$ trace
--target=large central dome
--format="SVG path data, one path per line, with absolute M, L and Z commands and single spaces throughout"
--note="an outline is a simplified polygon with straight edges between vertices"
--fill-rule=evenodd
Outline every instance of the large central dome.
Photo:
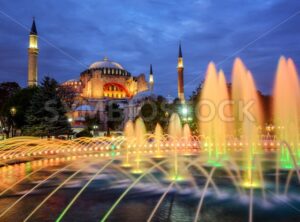
M 111 68 L 116 69 L 125 70 L 122 65 L 121 65 L 118 63 L 108 60 L 108 58 L 106 57 L 101 61 L 99 61 L 95 62 L 89 66 L 89 69 L 93 69 L 106 68 Z

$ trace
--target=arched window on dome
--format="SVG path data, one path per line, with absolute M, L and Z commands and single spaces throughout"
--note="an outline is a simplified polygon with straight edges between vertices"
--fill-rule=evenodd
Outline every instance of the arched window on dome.
M 109 83 L 105 84 L 103 88 L 104 96 L 112 98 L 126 98 L 130 97 L 130 94 L 126 88 L 122 85 L 121 84 L 112 82 L 113 83 Z

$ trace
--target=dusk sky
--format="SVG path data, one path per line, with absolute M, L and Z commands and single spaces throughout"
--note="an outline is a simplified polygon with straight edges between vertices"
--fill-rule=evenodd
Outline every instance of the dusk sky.
M 271 91 L 278 60 L 281 55 L 293 58 L 298 68 L 300 67 L 300 0 L 294 0 L 198 0 L 154 1 L 134 0 L 96 0 L 74 1 L 70 0 L 52 1 L 32 0 L 0 1 L 0 81 L 17 81 L 20 85 L 25 86 L 27 79 L 27 58 L 28 36 L 33 16 L 35 16 L 39 37 L 39 79 L 46 75 L 50 75 L 61 82 L 79 77 L 79 74 L 95 61 L 102 60 L 104 56 L 123 65 L 130 72 L 135 75 L 145 72 L 148 80 L 149 64 L 153 64 L 155 83 L 154 89 L 157 94 L 176 96 L 177 90 L 177 66 L 178 44 L 181 39 L 185 66 L 185 84 L 186 94 L 190 95 L 204 77 L 206 68 L 209 61 L 213 61 L 226 72 L 226 77 L 230 80 L 232 65 L 235 56 L 240 56 L 253 74 L 259 89 L 266 93 Z

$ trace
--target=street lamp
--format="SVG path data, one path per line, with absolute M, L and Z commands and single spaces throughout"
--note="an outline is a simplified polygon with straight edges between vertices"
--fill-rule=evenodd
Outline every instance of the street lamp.
M 10 113 L 12 117 L 12 137 L 14 137 L 14 119 L 13 119 L 17 112 L 17 109 L 15 107 L 11 107 L 10 112 Z
M 182 108 L 182 114 L 185 116 L 187 116 L 188 112 L 188 108 L 185 104 Z
M 99 129 L 98 125 L 93 125 L 93 135 L 96 136 L 97 131 L 98 133 L 98 127 Z
M 182 120 L 187 122 L 192 121 L 192 117 L 188 115 L 190 114 L 190 112 L 189 108 L 185 103 L 181 108 Z
M 10 112 L 13 117 L 15 116 L 17 111 L 15 107 L 11 107 Z
M 168 118 L 169 116 L 169 112 L 166 111 L 165 113 L 165 117 Z

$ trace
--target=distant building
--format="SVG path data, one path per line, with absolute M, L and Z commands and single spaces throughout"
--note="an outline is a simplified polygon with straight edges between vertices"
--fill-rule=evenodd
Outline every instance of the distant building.
M 123 66 L 118 63 L 109 60 L 106 56 L 102 61 L 95 62 L 89 66 L 89 68 L 81 73 L 79 79 L 75 79 L 67 81 L 62 85 L 68 85 L 73 87 L 75 91 L 79 93 L 82 98 L 89 99 L 129 99 L 138 93 L 148 90 L 148 84 L 145 79 L 145 75 L 141 74 L 136 77 L 132 76 L 131 73 L 124 69 Z
M 129 102 L 138 94 L 149 90 L 149 85 L 145 78 L 144 74 L 134 76 L 121 65 L 119 63 L 111 61 L 106 57 L 102 61 L 98 61 L 91 64 L 88 69 L 84 70 L 80 75 L 78 79 L 71 79 L 61 84 L 72 88 L 77 94 L 77 100 L 74 105 L 72 110 L 69 114 L 69 118 L 73 120 L 71 124 L 75 127 L 83 127 L 85 123 L 85 115 L 93 116 L 98 115 L 103 125 L 99 128 L 103 130 L 107 128 L 107 106 L 109 102 L 113 101 L 118 104 L 121 109 L 123 109 L 124 117 L 123 124 L 119 127 L 122 128 L 125 122 L 129 119 L 134 119 L 138 114 L 136 106 Z

